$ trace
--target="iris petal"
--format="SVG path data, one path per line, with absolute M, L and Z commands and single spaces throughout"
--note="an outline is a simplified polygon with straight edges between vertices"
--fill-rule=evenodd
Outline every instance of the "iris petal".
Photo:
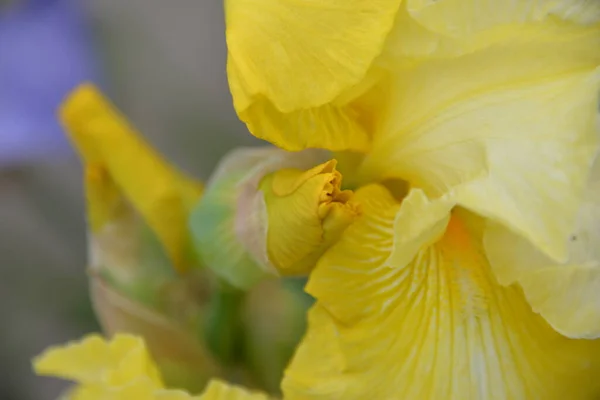
M 497 224 L 488 224 L 485 234 L 484 241 L 491 265 L 502 284 L 520 283 L 529 302 L 535 311 L 540 313 L 556 330 L 569 337 L 576 338 L 600 338 L 600 261 L 600 205 L 598 201 L 600 194 L 600 162 L 596 161 L 586 193 L 578 214 L 577 223 L 568 240 L 568 259 L 563 263 L 557 263 L 543 254 L 524 238 Z
M 405 268 L 391 268 L 389 256 L 394 247 L 394 222 L 398 203 L 380 187 L 372 186 L 357 190 L 355 198 L 362 201 L 363 214 L 345 233 L 340 242 L 327 252 L 313 272 L 307 290 L 318 299 L 309 320 L 309 330 L 286 374 L 283 387 L 286 398 L 359 399 L 369 398 L 436 399 L 505 399 L 509 398 L 588 399 L 599 393 L 600 385 L 595 378 L 599 372 L 600 341 L 569 340 L 562 336 L 531 310 L 518 287 L 501 287 L 493 277 L 481 247 L 482 220 L 465 210 L 455 209 L 443 237 L 430 246 L 425 245 Z M 327 360 L 315 367 L 315 361 L 326 356 Z
M 392 112 L 382 115 L 381 131 L 376 134 L 371 149 L 359 171 L 361 182 L 390 178 L 400 178 L 424 190 L 429 195 L 439 196 L 457 186 L 468 182 L 457 195 L 459 203 L 477 212 L 511 226 L 555 259 L 565 259 L 564 239 L 572 225 L 588 171 L 598 146 L 595 122 L 597 110 L 597 94 L 600 87 L 600 30 L 593 28 L 577 30 L 558 24 L 530 32 L 514 40 L 463 56 L 417 63 L 403 68 L 398 74 L 391 95 Z
M 367 145 L 368 134 L 352 119 L 352 112 L 347 108 L 328 104 L 360 84 L 364 80 L 373 61 L 382 50 L 400 4 L 400 0 L 310 0 L 301 2 L 289 0 L 227 0 L 226 13 L 228 56 L 228 76 L 235 107 L 242 120 L 248 123 L 251 132 L 258 137 L 270 141 L 287 150 L 298 150 L 309 147 L 325 148 L 330 150 L 361 149 Z
M 472 35 L 497 26 L 506 25 L 517 25 L 542 21 L 551 17 L 558 17 L 581 23 L 594 23 L 600 21 L 600 4 L 595 0 L 525 0 L 513 1 L 477 0 L 406 0 L 407 6 L 414 18 L 429 29 L 433 31 L 453 36 L 465 36 Z

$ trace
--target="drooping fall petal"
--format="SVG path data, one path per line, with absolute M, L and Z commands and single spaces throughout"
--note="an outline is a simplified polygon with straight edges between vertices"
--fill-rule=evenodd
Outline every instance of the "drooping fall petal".
M 398 209 L 398 202 L 381 187 L 369 186 L 356 191 L 355 200 L 362 203 L 363 213 L 321 260 L 312 274 L 307 289 L 318 300 L 309 319 L 309 330 L 286 374 L 282 387 L 287 399 L 341 399 L 388 398 L 421 399 L 510 398 L 587 399 L 600 392 L 596 377 L 599 371 L 600 341 L 569 340 L 556 332 L 530 308 L 518 287 L 501 288 L 491 273 L 480 243 L 482 223 L 479 218 L 461 209 L 454 209 L 444 236 L 430 246 L 424 246 L 408 265 L 398 268 L 389 263 L 394 246 L 396 230 L 394 222 Z M 315 367 L 314 360 L 324 360 Z
M 558 263 L 550 259 L 539 251 L 524 238 L 497 224 L 488 224 L 484 238 L 485 247 L 493 270 L 502 284 L 511 284 L 517 282 L 521 285 L 528 301 L 536 312 L 540 313 L 558 332 L 573 338 L 600 338 L 600 257 L 600 162 L 596 160 L 583 202 L 579 209 L 576 225 L 568 239 L 568 257 L 566 262 Z

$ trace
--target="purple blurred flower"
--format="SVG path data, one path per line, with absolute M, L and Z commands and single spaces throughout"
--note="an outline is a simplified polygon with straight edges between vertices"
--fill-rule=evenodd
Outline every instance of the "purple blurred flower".
M 97 81 L 98 73 L 88 33 L 81 0 L 18 0 L 0 11 L 0 167 L 18 164 L 36 159 L 63 156 L 70 153 L 68 143 L 56 118 L 56 110 L 61 101 L 72 88 L 84 81 Z

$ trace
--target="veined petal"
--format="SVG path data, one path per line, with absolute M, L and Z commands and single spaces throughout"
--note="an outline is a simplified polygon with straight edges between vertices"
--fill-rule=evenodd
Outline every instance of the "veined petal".
M 489 224 L 485 232 L 484 241 L 490 264 L 501 283 L 506 284 L 517 282 L 522 286 L 527 299 L 535 311 L 540 313 L 558 332 L 573 338 L 600 338 L 600 257 L 600 163 L 597 159 L 582 205 L 579 210 L 576 226 L 568 239 L 568 260 L 563 263 L 557 263 L 540 252 L 524 238 L 497 224 Z
M 572 225 L 591 162 L 598 145 L 595 129 L 595 116 L 597 112 L 597 94 L 600 87 L 600 30 L 593 28 L 577 30 L 559 24 L 549 25 L 546 29 L 460 57 L 425 61 L 405 68 L 398 75 L 392 101 L 395 112 L 384 116 L 383 128 L 374 138 L 372 150 L 365 159 L 361 171 L 361 182 L 389 178 L 401 178 L 422 189 L 430 196 L 439 196 L 457 185 L 471 181 L 456 195 L 459 203 L 484 215 L 511 225 L 554 258 L 560 259 L 565 257 L 564 239 Z
M 74 91 L 64 103 L 60 111 L 61 119 L 86 165 L 90 223 L 95 232 L 111 221 L 109 217 L 115 217 L 116 210 L 116 193 L 122 193 L 123 197 L 138 211 L 157 235 L 173 263 L 181 271 L 188 267 L 191 248 L 187 231 L 187 215 L 202 193 L 202 185 L 185 176 L 167 163 L 151 147 L 147 145 L 119 112 L 91 85 L 82 85 Z
M 600 337 L 600 303 L 598 296 L 600 285 L 600 265 L 597 257 L 592 263 L 549 267 L 525 275 L 518 281 L 525 293 L 528 302 L 554 329 L 567 337 L 574 338 L 596 339 Z
M 356 114 L 348 104 L 333 103 L 338 97 L 348 98 L 347 93 L 363 87 L 368 78 L 368 71 L 373 61 L 381 52 L 402 0 L 311 0 L 300 2 L 288 0 L 227 0 L 226 5 L 226 31 L 228 50 L 227 72 L 235 109 L 254 135 L 285 149 L 293 151 L 309 148 L 323 148 L 333 150 L 364 150 L 368 145 L 369 135 L 356 120 Z
M 414 18 L 430 30 L 453 36 L 466 36 L 471 35 L 500 26 L 513 25 L 542 21 L 551 17 L 557 17 L 580 23 L 594 23 L 600 21 L 600 4 L 594 0 L 524 0 L 514 1 L 478 0 L 406 0 L 407 7 Z
M 286 399 L 322 398 L 329 399 L 399 398 L 404 399 L 588 399 L 600 393 L 600 385 L 596 378 L 599 368 L 600 341 L 569 340 L 556 332 L 540 317 L 533 313 L 517 286 L 502 288 L 493 278 L 480 245 L 482 220 L 463 210 L 454 210 L 445 235 L 433 245 L 424 247 L 405 268 L 390 268 L 386 263 L 393 247 L 394 218 L 389 215 L 396 206 L 392 198 L 375 187 L 358 190 L 355 198 L 361 201 L 364 213 L 322 258 L 311 276 L 307 289 L 318 300 L 309 320 L 309 331 L 286 373 L 283 388 Z
M 594 24 L 600 22 L 600 3 L 595 0 L 555 0 L 550 14 L 558 16 L 567 20 L 582 24 Z
M 276 109 L 283 112 L 319 106 L 331 101 L 345 90 L 357 84 L 362 80 L 375 57 L 380 53 L 401 1 L 397 0 L 310 0 L 299 2 L 288 0 L 227 0 L 225 6 L 227 43 L 229 51 L 229 77 L 233 82 L 231 86 L 236 107 L 240 112 L 248 107 L 255 95 L 263 95 L 272 102 Z
M 565 37 L 566 31 L 585 33 L 589 27 L 574 25 L 553 17 L 541 22 L 528 17 L 512 14 L 521 8 L 521 12 L 528 1 L 521 2 L 508 9 L 503 2 L 477 2 L 484 7 L 501 8 L 500 13 L 489 12 L 484 18 L 477 17 L 471 27 L 461 23 L 461 18 L 467 18 L 459 13 L 464 9 L 474 14 L 481 11 L 477 6 L 457 7 L 452 0 L 445 0 L 424 9 L 425 19 L 430 11 L 444 24 L 448 24 L 448 30 L 457 32 L 468 31 L 466 35 L 454 35 L 443 29 L 438 29 L 423 23 L 420 13 L 411 1 L 405 2 L 401 7 L 382 54 L 376 63 L 393 70 L 399 65 L 419 59 L 430 59 L 454 57 L 467 54 L 494 45 L 510 42 L 512 46 L 538 40 L 558 29 L 564 30 L 559 36 Z M 586 3 L 587 0 L 575 1 L 563 1 L 560 9 L 566 10 L 572 4 L 572 9 L 564 13 L 565 18 L 580 16 L 582 20 L 588 19 L 600 21 L 600 7 L 595 0 Z M 452 13 L 440 13 L 434 9 L 441 6 L 445 7 L 451 3 Z M 495 20 L 507 19 L 503 24 Z M 578 14 L 577 10 L 590 10 Z M 455 15 L 458 10 L 459 16 Z
M 158 371 L 144 344 L 143 340 L 134 336 L 123 334 L 118 334 L 109 342 L 98 335 L 89 335 L 80 341 L 70 343 L 64 346 L 50 348 L 34 360 L 34 366 L 36 373 L 69 379 L 84 384 L 94 384 L 110 386 L 119 386 L 139 378 L 148 378 L 147 385 L 154 388 L 162 388 L 162 381 Z

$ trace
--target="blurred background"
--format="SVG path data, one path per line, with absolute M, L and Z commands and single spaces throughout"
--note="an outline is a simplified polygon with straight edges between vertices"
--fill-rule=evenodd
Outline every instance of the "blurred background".
M 60 343 L 98 329 L 88 298 L 85 270 L 86 240 L 80 164 L 70 149 L 55 118 L 56 107 L 69 90 L 82 81 L 90 80 L 100 85 L 150 142 L 179 167 L 199 178 L 206 179 L 220 157 L 233 147 L 254 142 L 233 112 L 225 74 L 226 55 L 222 0 L 0 0 L 0 339 L 0 400 L 55 399 L 65 386 L 55 380 L 33 377 L 29 360 L 50 344 Z

